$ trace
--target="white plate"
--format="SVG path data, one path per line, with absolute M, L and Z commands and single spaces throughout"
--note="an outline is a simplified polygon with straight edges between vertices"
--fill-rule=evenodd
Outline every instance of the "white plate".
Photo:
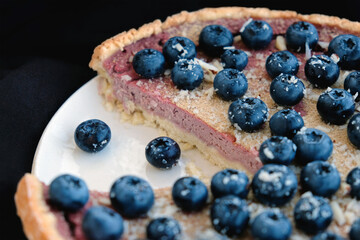
M 103 99 L 98 95 L 97 88 L 97 84 L 98 78 L 94 78 L 87 83 L 72 95 L 61 107 L 53 117 L 47 126 L 40 140 L 35 154 L 32 172 L 42 181 L 48 184 L 53 179 L 60 174 L 67 173 L 73 174 L 84 179 L 90 189 L 102 191 L 108 191 L 115 180 L 121 176 L 131 174 L 139 176 L 149 181 L 153 188 L 157 188 L 170 186 L 180 177 L 186 175 L 185 166 L 187 162 L 194 160 L 194 163 L 201 169 L 208 169 L 205 174 L 210 175 L 219 170 L 202 158 L 201 154 L 196 150 L 183 151 L 178 165 L 169 170 L 160 170 L 153 167 L 148 163 L 145 157 L 145 146 L 153 139 L 159 136 L 159 132 L 155 129 L 140 125 L 133 125 L 120 121 L 120 113 L 106 111 L 103 105 Z M 112 137 L 110 143 L 100 152 L 91 154 L 84 152 L 77 147 L 74 140 L 74 132 L 76 128 L 81 122 L 94 118 L 99 119 L 107 123 L 111 129 L 112 133 Z

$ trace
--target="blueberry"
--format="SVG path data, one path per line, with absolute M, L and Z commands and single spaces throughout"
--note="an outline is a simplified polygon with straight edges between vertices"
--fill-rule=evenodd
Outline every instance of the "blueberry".
M 349 122 L 347 128 L 347 132 L 348 138 L 353 145 L 360 149 L 360 113 L 356 114 L 349 120 Z
M 292 139 L 299 130 L 303 127 L 304 127 L 304 122 L 302 118 L 299 113 L 292 109 L 284 109 L 275 113 L 270 119 L 269 124 L 272 135 L 283 136 Z
M 292 170 L 285 165 L 277 164 L 266 164 L 255 173 L 252 183 L 252 189 L 255 196 L 257 200 L 263 204 L 270 206 L 281 206 L 287 203 L 292 199 L 295 194 L 297 190 L 297 180 L 296 176 Z
M 247 176 L 244 172 L 234 169 L 226 169 L 216 173 L 211 180 L 211 191 L 214 197 L 215 198 L 222 197 L 228 195 L 233 195 L 237 196 L 241 198 L 246 198 L 249 190 L 249 180 Z
M 259 151 L 259 157 L 263 164 L 276 163 L 280 164 L 287 165 L 291 164 L 295 157 L 297 148 L 295 144 L 289 139 L 287 137 L 279 136 L 272 136 L 272 137 L 264 141 L 261 145 Z
M 215 91 L 223 100 L 228 101 L 233 101 L 242 97 L 246 92 L 248 88 L 248 84 L 247 79 L 243 73 L 236 69 L 225 69 L 223 70 L 222 70 L 215 76 L 213 84 Z
M 330 43 L 328 49 L 328 55 L 335 54 L 339 56 L 340 60 L 338 63 L 339 65 L 342 69 L 360 69 L 360 38 L 354 35 L 348 34 L 343 34 L 345 35 L 340 35 L 334 38 Z
M 180 225 L 179 225 L 178 221 L 172 218 L 166 217 L 161 217 L 151 220 L 147 226 L 146 231 L 147 239 L 150 240 L 173 240 L 180 239 L 181 231 Z
M 108 207 L 102 206 L 93 206 L 87 210 L 82 220 L 82 229 L 87 240 L 116 240 L 120 239 L 120 238 L 123 233 L 124 229 L 123 220 L 121 216 L 116 212 Z
M 169 169 L 176 164 L 177 164 L 179 157 L 180 159 L 181 152 L 180 148 L 176 141 L 168 137 L 158 137 L 149 142 L 145 149 L 145 153 L 147 161 L 153 166 L 158 168 Z
M 271 26 L 265 21 L 261 20 L 256 20 L 250 19 L 241 27 L 240 32 L 241 38 L 245 45 L 250 48 L 253 49 L 261 49 L 267 47 L 270 43 L 272 39 L 273 35 L 273 30 Z
M 154 193 L 149 183 L 146 181 L 136 176 L 126 175 L 116 180 L 111 187 L 110 192 L 110 198 L 112 205 L 123 217 L 130 218 L 136 218 L 141 216 L 147 213 L 153 205 L 154 201 Z
M 210 211 L 210 215 L 212 224 L 216 231 L 217 231 L 228 236 L 237 236 L 241 234 L 245 229 L 249 221 L 250 215 L 246 201 L 236 196 L 232 195 L 228 195 L 220 198 L 215 199 Z
M 204 77 L 204 73 L 201 67 L 197 62 L 193 60 L 182 59 L 177 62 L 172 70 L 171 74 L 171 78 L 173 82 L 177 87 L 177 88 L 187 90 L 192 90 L 199 86 L 202 82 Z
M 239 49 L 226 49 L 222 55 L 221 56 L 221 63 L 223 64 L 224 68 L 232 68 L 241 71 L 245 68 L 248 62 L 248 58 L 247 54 L 243 51 Z
M 306 48 L 306 44 L 308 44 L 309 49 L 313 49 L 316 45 L 319 39 L 318 33 L 316 27 L 312 24 L 308 22 L 300 21 L 298 21 L 289 26 L 287 30 L 285 35 L 287 46 L 291 49 L 297 52 L 305 52 Z
M 319 97 L 317 104 L 317 110 L 320 115 L 325 122 L 333 124 L 340 125 L 345 124 L 348 119 L 352 116 L 355 110 L 355 102 L 352 95 L 347 91 L 343 89 L 329 89 L 322 93 Z
M 145 78 L 154 78 L 160 76 L 165 70 L 165 59 L 162 53 L 154 49 L 143 49 L 136 53 L 133 59 L 133 67 L 136 73 Z
M 205 27 L 204 27 L 201 32 L 199 38 L 199 44 L 200 46 L 209 56 L 216 57 L 220 56 L 223 52 L 225 47 L 231 46 L 233 43 L 233 36 L 231 32 L 226 27 L 219 25 L 209 25 Z
M 56 207 L 62 210 L 69 211 L 73 212 L 79 210 L 88 202 L 89 196 L 89 191 L 87 186 L 85 182 L 81 179 L 75 176 L 68 174 L 64 174 L 55 178 L 50 184 L 49 189 L 49 193 L 50 203 Z
M 356 167 L 350 171 L 347 176 L 346 181 L 350 186 L 351 188 L 350 193 L 351 197 L 355 198 L 358 200 L 360 200 L 360 167 Z
M 310 83 L 312 83 L 315 87 L 320 88 L 325 88 L 330 86 L 336 82 L 339 76 L 340 72 L 340 70 L 337 64 L 329 57 L 325 55 L 314 55 L 306 61 L 305 68 L 305 74 Z
M 246 132 L 252 132 L 261 128 L 261 127 L 266 121 L 268 117 L 268 109 L 265 103 L 261 100 L 257 98 L 250 97 L 248 98 L 238 99 L 231 104 L 228 111 L 228 116 L 230 121 L 235 127 L 240 129 Z
M 309 162 L 316 160 L 320 160 L 325 161 L 331 156 L 333 149 L 333 143 L 331 139 L 327 134 L 320 130 L 312 128 L 303 129 L 298 132 L 293 139 L 293 142 L 296 144 L 297 148 L 296 158 L 303 164 L 307 164 Z
M 185 37 L 176 36 L 171 38 L 164 44 L 163 49 L 163 54 L 167 62 L 170 66 L 174 66 L 175 62 L 181 59 L 191 59 L 195 58 L 197 53 L 195 45 L 192 40 L 189 39 Z
M 196 178 L 192 177 L 184 177 L 177 180 L 174 184 L 172 190 L 172 197 L 176 205 L 184 211 L 188 212 L 193 211 L 198 211 L 202 209 L 205 205 L 208 197 L 208 191 L 206 186 L 203 182 Z
M 331 232 L 321 232 L 323 233 L 318 233 L 318 234 L 311 238 L 311 240 L 345 240 L 345 239 L 341 237 L 341 236 Z
M 275 78 L 277 76 L 281 73 L 296 75 L 298 71 L 299 67 L 299 62 L 295 55 L 288 51 L 279 51 L 273 53 L 267 57 L 265 66 L 267 71 L 271 78 Z
M 295 223 L 297 228 L 309 234 L 315 234 L 323 231 L 329 226 L 331 222 L 333 217 L 333 213 L 332 209 L 327 200 L 322 197 L 318 196 L 303 196 L 296 204 L 294 208 L 294 217 Z
M 292 231 L 292 227 L 290 222 L 288 218 L 282 213 L 277 209 L 270 209 L 264 211 L 256 216 L 251 223 L 251 231 L 252 235 L 255 239 L 262 240 L 285 240 L 289 239 Z
M 309 163 L 301 170 L 300 179 L 301 184 L 304 191 L 311 191 L 315 195 L 326 197 L 331 197 L 339 189 L 341 181 L 340 175 L 336 167 L 327 162 L 323 161 L 314 161 Z
M 350 240 L 360 240 L 360 218 L 358 218 L 358 219 L 354 221 L 352 225 L 350 230 L 349 235 Z
M 105 148 L 109 142 L 111 138 L 111 131 L 108 125 L 104 122 L 100 120 L 96 119 L 92 119 L 82 122 L 76 129 L 74 135 L 74 140 L 78 147 L 84 151 L 92 153 L 94 152 L 98 152 Z
M 356 71 L 352 72 L 345 78 L 344 83 L 344 89 L 348 91 L 353 95 L 357 95 L 356 100 L 359 101 L 360 99 L 360 71 Z
M 304 96 L 305 88 L 304 84 L 303 83 L 300 79 L 293 75 L 289 74 L 285 74 L 281 73 L 281 74 L 274 78 L 270 85 L 270 94 L 272 98 L 278 105 L 291 106 L 295 105 L 301 101 Z

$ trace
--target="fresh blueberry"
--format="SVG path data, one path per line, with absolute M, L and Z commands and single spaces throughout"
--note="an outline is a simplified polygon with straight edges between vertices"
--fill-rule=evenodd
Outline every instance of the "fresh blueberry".
M 146 231 L 147 239 L 150 240 L 175 240 L 180 239 L 181 231 L 180 225 L 179 225 L 178 221 L 172 218 L 166 217 L 161 217 L 151 220 L 147 226 Z
M 213 84 L 215 91 L 223 100 L 228 101 L 233 101 L 242 97 L 246 92 L 248 88 L 248 84 L 247 79 L 243 73 L 236 69 L 229 69 L 231 68 L 222 70 L 215 76 Z
M 345 124 L 348 119 L 352 116 L 355 110 L 355 102 L 352 95 L 347 91 L 343 89 L 329 89 L 322 93 L 319 97 L 317 104 L 317 110 L 320 115 L 325 122 L 333 124 L 340 125 Z
M 243 232 L 247 225 L 249 221 L 250 215 L 246 201 L 236 196 L 232 195 L 228 195 L 220 198 L 215 199 L 210 211 L 210 215 L 212 224 L 216 231 L 222 234 L 229 236 L 238 236 Z
M 354 221 L 352 225 L 350 230 L 349 235 L 350 240 L 360 240 L 360 218 L 358 218 L 358 219 Z
M 279 51 L 273 53 L 267 57 L 265 66 L 267 71 L 271 78 L 275 78 L 277 76 L 281 73 L 296 75 L 298 71 L 299 67 L 299 62 L 295 55 L 288 51 Z
M 312 83 L 315 87 L 320 88 L 325 88 L 330 86 L 336 82 L 339 76 L 340 72 L 340 70 L 337 64 L 329 57 L 325 55 L 314 55 L 306 61 L 305 68 L 305 74 L 310 83 Z
M 280 164 L 287 165 L 291 164 L 294 159 L 296 155 L 296 151 L 297 147 L 296 146 L 291 140 L 286 137 L 280 136 L 272 136 L 272 137 L 264 141 L 261 145 L 259 151 L 259 157 L 263 164 L 276 163 Z
M 303 164 L 307 164 L 309 162 L 316 160 L 320 160 L 325 161 L 331 156 L 333 149 L 333 143 L 331 139 L 327 134 L 320 130 L 312 128 L 303 128 L 298 132 L 293 139 L 293 142 L 296 144 L 297 148 L 296 158 Z
M 315 195 L 326 197 L 331 197 L 339 189 L 341 181 L 340 175 L 336 167 L 327 162 L 323 161 L 314 161 L 309 163 L 301 170 L 300 179 L 301 184 L 304 191 L 311 191 Z
M 208 196 L 208 191 L 206 186 L 203 182 L 196 178 L 192 177 L 184 177 L 177 180 L 174 184 L 172 190 L 172 197 L 176 205 L 184 211 L 188 212 L 201 210 L 205 206 Z
M 301 101 L 304 96 L 305 88 L 304 84 L 303 83 L 300 79 L 293 75 L 289 74 L 285 74 L 281 73 L 281 74 L 274 78 L 270 85 L 270 94 L 272 98 L 278 105 L 291 106 L 295 105 Z
M 321 232 L 323 233 L 318 233 L 318 234 L 311 238 L 311 240 L 345 240 L 345 239 L 341 237 L 341 236 L 331 232 Z
M 116 180 L 111 187 L 110 192 L 110 199 L 113 207 L 123 216 L 127 218 L 136 218 L 141 216 L 147 213 L 153 205 L 154 201 L 154 193 L 149 183 L 146 181 L 136 176 L 126 175 Z
M 223 52 L 225 47 L 231 46 L 233 43 L 233 36 L 231 32 L 226 27 L 219 25 L 209 25 L 205 27 L 204 27 L 201 32 L 199 38 L 199 44 L 202 49 L 210 56 L 215 57 L 219 57 Z
M 69 211 L 76 211 L 80 209 L 88 202 L 89 196 L 89 191 L 87 186 L 85 182 L 81 179 L 75 176 L 68 174 L 64 174 L 55 178 L 50 184 L 49 189 L 49 193 L 50 203 L 62 210 Z
M 175 62 L 181 59 L 191 59 L 195 58 L 197 53 L 195 45 L 192 40 L 189 39 L 185 37 L 176 36 L 171 38 L 164 44 L 163 49 L 163 54 L 167 62 L 170 66 L 174 66 Z
M 204 73 L 201 67 L 197 62 L 193 60 L 182 59 L 177 62 L 172 70 L 171 74 L 171 78 L 173 82 L 177 87 L 177 88 L 187 90 L 192 90 L 199 86 L 202 82 L 204 77 Z
M 292 170 L 285 165 L 277 164 L 266 164 L 255 173 L 252 183 L 252 189 L 255 196 L 257 200 L 263 204 L 270 206 L 281 206 L 287 203 L 292 199 L 295 194 L 297 190 L 297 180 L 296 176 Z
M 350 194 L 352 197 L 357 199 L 360 200 L 360 167 L 356 167 L 350 171 L 347 176 L 346 181 L 350 186 L 351 187 Z
M 299 113 L 292 109 L 284 109 L 275 113 L 270 119 L 269 124 L 272 135 L 279 136 L 284 136 L 288 138 L 292 139 L 299 130 L 303 127 L 304 127 L 304 122 L 302 118 Z
M 149 142 L 145 149 L 145 155 L 148 162 L 155 167 L 159 168 L 168 169 L 172 168 L 175 164 L 177 164 L 179 157 L 180 159 L 181 152 L 180 148 L 176 141 L 168 137 L 158 137 Z
M 267 47 L 271 41 L 273 36 L 273 30 L 271 26 L 265 21 L 261 20 L 256 20 L 250 19 L 241 27 L 240 32 L 241 38 L 245 45 L 250 48 L 253 49 L 261 49 Z
M 347 128 L 347 132 L 348 138 L 353 145 L 360 149 L 360 113 L 356 114 L 349 120 L 349 122 Z
M 353 95 L 357 95 L 356 100 L 356 101 L 360 101 L 360 71 L 356 71 L 352 72 L 345 78 L 344 83 L 344 89 L 348 91 Z
M 318 196 L 314 196 L 303 196 L 296 204 L 294 208 L 294 217 L 295 223 L 297 228 L 309 234 L 315 234 L 324 231 L 330 224 L 332 220 L 333 216 L 333 212 L 331 207 L 326 199 L 322 197 Z
M 160 76 L 165 70 L 165 59 L 162 53 L 154 49 L 143 49 L 136 53 L 133 59 L 133 67 L 136 73 L 145 78 L 154 78 Z
M 233 195 L 237 196 L 241 198 L 246 198 L 249 190 L 249 180 L 247 176 L 244 172 L 234 169 L 226 169 L 216 173 L 211 180 L 211 192 L 215 198 L 222 197 L 226 195 Z
M 78 147 L 84 151 L 92 153 L 100 151 L 106 147 L 109 142 L 111 138 L 111 131 L 108 125 L 104 122 L 100 120 L 96 119 L 91 119 L 81 123 L 76 129 L 74 135 L 74 140 Z
M 251 231 L 252 235 L 255 239 L 262 240 L 285 240 L 289 239 L 292 231 L 292 227 L 290 222 L 288 218 L 282 213 L 277 209 L 269 209 L 271 210 L 266 210 L 256 216 L 252 222 L 251 220 Z
M 257 98 L 250 97 L 248 98 L 238 99 L 231 104 L 228 111 L 228 116 L 230 121 L 235 127 L 240 129 L 246 132 L 252 132 L 261 128 L 261 127 L 266 121 L 268 117 L 268 109 L 265 103 L 261 100 Z
M 348 34 L 343 34 L 345 35 L 340 35 L 336 37 L 331 41 L 329 45 L 328 50 L 329 55 L 333 54 L 337 54 L 340 59 L 339 63 L 338 61 L 339 66 L 343 69 L 360 69 L 360 38 L 354 35 Z
M 316 45 L 319 39 L 318 33 L 316 27 L 312 24 L 308 22 L 300 21 L 298 21 L 289 26 L 287 30 L 285 35 L 287 46 L 291 49 L 297 52 L 305 52 L 306 48 L 306 45 L 308 45 L 309 49 L 313 49 Z
M 123 220 L 121 216 L 116 212 L 108 207 L 102 206 L 93 206 L 87 210 L 82 220 L 82 229 L 87 240 L 116 240 L 120 239 L 120 238 L 123 233 L 124 229 Z
M 224 68 L 232 68 L 241 71 L 245 68 L 248 62 L 248 58 L 247 54 L 243 51 L 239 49 L 226 49 L 222 55 L 221 56 L 221 63 L 223 64 Z

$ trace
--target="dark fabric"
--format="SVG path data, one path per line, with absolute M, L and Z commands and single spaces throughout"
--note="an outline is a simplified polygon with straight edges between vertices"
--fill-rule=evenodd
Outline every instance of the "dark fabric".
M 16 213 L 13 198 L 17 183 L 25 172 L 30 172 L 33 158 L 37 144 L 45 127 L 55 112 L 70 95 L 95 75 L 88 65 L 93 49 L 104 40 L 122 31 L 138 27 L 157 18 L 163 20 L 169 15 L 185 10 L 191 11 L 208 6 L 262 6 L 274 9 L 288 9 L 298 11 L 302 13 L 320 13 L 340 16 L 355 20 L 360 20 L 360 4 L 358 0 L 327 1 L 318 1 L 236 0 L 186 0 L 172 1 L 168 0 L 156 1 L 85 1 L 81 4 L 74 5 L 75 1 L 40 1 L 36 0 L 28 1 L 4 0 L 0 2 L 0 136 L 1 140 L 0 149 L 0 196 L 2 200 L 0 206 L 0 215 L 3 219 L 0 233 L 1 239 L 24 239 L 21 225 Z

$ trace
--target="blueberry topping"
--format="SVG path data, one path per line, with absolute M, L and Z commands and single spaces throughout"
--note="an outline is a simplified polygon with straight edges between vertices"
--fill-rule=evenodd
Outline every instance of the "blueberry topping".
M 325 88 L 330 86 L 336 82 L 339 76 L 340 72 L 340 70 L 337 64 L 329 57 L 325 55 L 314 55 L 306 61 L 305 68 L 305 74 L 310 83 L 312 83 L 315 87 L 320 88 Z
M 69 211 L 73 212 L 81 209 L 88 201 L 89 197 L 89 193 L 88 188 L 85 182 L 81 179 L 75 176 L 68 174 L 64 174 L 55 178 L 50 184 L 49 189 L 49 193 L 50 203 L 56 207 L 62 210 Z
M 349 120 L 349 122 L 347 128 L 347 132 L 348 138 L 353 145 L 360 149 L 360 113 L 356 114 Z
M 128 175 L 119 178 L 115 181 L 111 187 L 110 192 L 110 199 L 113 207 L 123 216 L 127 218 L 136 218 L 141 216 L 147 213 L 153 205 L 154 201 L 154 193 L 149 183 L 141 178 L 134 176 Z
M 307 164 L 302 170 L 300 176 L 300 180 L 302 187 L 304 191 L 311 191 L 315 195 L 326 197 L 331 197 L 339 189 L 341 181 L 340 175 L 336 167 L 327 162 L 323 161 L 314 161 Z
M 87 240 L 116 240 L 120 239 L 122 234 L 124 230 L 123 221 L 122 217 L 116 212 L 108 207 L 102 206 L 93 206 L 87 210 L 82 220 L 82 229 Z
M 350 186 L 351 187 L 350 194 L 352 197 L 358 199 L 356 200 L 360 200 L 360 167 L 355 167 L 355 168 L 351 170 L 347 176 L 346 181 Z
M 250 48 L 253 49 L 261 49 L 267 47 L 271 41 L 273 36 L 273 30 L 271 26 L 265 21 L 261 20 L 256 20 L 250 19 L 241 27 L 240 32 L 241 38 L 245 45 Z
M 199 43 L 200 47 L 204 50 L 207 55 L 214 57 L 218 57 L 223 53 L 224 49 L 224 47 L 232 46 L 233 42 L 233 36 L 231 32 L 226 27 L 219 25 L 209 25 L 205 27 L 204 27 L 201 32 L 199 38 Z
M 339 63 L 338 61 L 339 66 L 343 69 L 360 69 L 360 38 L 354 35 L 348 34 L 343 34 L 345 35 L 340 35 L 336 37 L 331 41 L 329 45 L 328 50 L 329 55 L 333 54 L 333 53 L 337 55 L 340 59 Z
M 174 184 L 172 190 L 172 197 L 176 205 L 184 211 L 188 212 L 193 211 L 198 211 L 202 209 L 205 205 L 208 197 L 208 191 L 206 186 L 203 182 L 196 178 L 192 177 L 184 177 L 177 180 Z
M 237 128 L 247 132 L 252 132 L 261 128 L 262 125 L 264 124 L 268 117 L 268 109 L 265 103 L 261 100 L 257 98 L 250 97 L 248 98 L 238 99 L 231 104 L 228 111 L 228 116 L 231 123 Z
M 289 239 L 292 231 L 292 227 L 290 222 L 288 218 L 282 213 L 277 209 L 269 209 L 257 215 L 251 223 L 251 231 L 252 235 L 255 239 L 262 240 L 285 240 Z
M 306 197 L 302 197 L 296 204 L 294 208 L 294 218 L 297 228 L 309 234 L 315 234 L 324 231 L 330 224 L 332 220 L 333 216 L 333 212 L 327 200 L 322 197 L 318 196 L 308 196 Z
M 165 70 L 165 59 L 162 53 L 154 49 L 143 49 L 136 53 L 133 59 L 133 67 L 136 73 L 145 78 L 154 78 L 160 76 Z
M 237 236 L 241 234 L 246 227 L 249 221 L 250 215 L 246 201 L 236 196 L 232 195 L 228 195 L 223 197 L 215 199 L 210 211 L 211 220 L 212 224 L 216 231 L 222 234 L 229 236 Z
M 317 108 L 318 112 L 324 121 L 328 123 L 340 125 L 345 124 L 348 119 L 352 116 L 355 110 L 355 103 L 352 95 L 347 91 L 343 89 L 332 89 L 324 92 L 320 95 L 317 104 Z
M 93 119 L 82 122 L 76 129 L 74 135 L 74 140 L 78 147 L 84 151 L 92 153 L 100 151 L 106 147 L 109 142 L 111 138 L 111 131 L 108 125 L 104 122 L 100 120 L 96 119 Z
M 333 143 L 331 139 L 327 134 L 320 130 L 312 128 L 306 128 L 298 132 L 293 139 L 293 142 L 296 144 L 297 148 L 296 158 L 298 159 L 300 163 L 305 164 L 312 161 L 316 160 L 320 160 L 325 161 L 331 156 L 333 149 Z
M 312 24 L 308 22 L 300 21 L 298 21 L 289 26 L 287 30 L 285 35 L 287 46 L 291 49 L 297 52 L 305 52 L 306 48 L 306 45 L 308 45 L 309 49 L 313 49 L 316 45 L 319 39 L 318 33 L 316 27 Z
M 358 219 L 354 221 L 352 225 L 350 230 L 349 235 L 350 240 L 360 240 L 360 218 L 358 218 Z
M 345 240 L 345 239 L 341 237 L 341 236 L 331 232 L 321 232 L 323 233 L 318 233 L 318 234 L 311 238 L 311 240 Z
M 244 172 L 234 169 L 226 169 L 217 173 L 212 177 L 211 182 L 211 191 L 214 197 L 215 198 L 222 197 L 228 195 L 233 195 L 237 196 L 241 198 L 246 198 L 249 190 L 249 180 L 247 176 Z
M 360 71 L 355 71 L 353 72 L 352 72 L 345 78 L 344 83 L 344 89 L 348 91 L 353 95 L 357 95 L 356 100 L 357 101 L 359 101 L 360 99 Z
M 168 169 L 172 168 L 175 164 L 177 164 L 179 157 L 180 159 L 181 152 L 180 148 L 176 141 L 168 137 L 159 137 L 155 139 L 154 139 L 146 146 L 145 151 L 145 155 L 148 162 L 155 167 L 159 168 Z
M 202 82 L 204 77 L 204 75 L 203 71 L 201 67 L 197 62 L 193 60 L 182 59 L 177 62 L 172 70 L 171 74 L 171 78 L 173 82 L 177 87 L 177 88 L 187 90 L 192 90 L 199 86 Z
M 228 101 L 233 101 L 242 97 L 246 92 L 248 88 L 248 84 L 247 79 L 243 73 L 236 69 L 229 69 L 231 68 L 222 70 L 215 76 L 213 84 L 216 92 L 223 100 Z
M 226 49 L 222 55 L 221 56 L 221 61 L 225 69 L 226 68 L 232 68 L 241 71 L 245 68 L 248 62 L 248 58 L 247 54 L 243 51 L 239 49 Z
M 291 140 L 286 137 L 280 136 L 272 136 L 272 137 L 264 141 L 261 145 L 259 151 L 259 157 L 263 164 L 275 163 L 287 165 L 291 164 L 294 159 L 296 155 L 296 151 L 297 147 L 296 146 Z
M 272 98 L 278 105 L 291 106 L 295 105 L 301 101 L 304 96 L 305 88 L 304 84 L 303 83 L 300 79 L 293 75 L 289 74 L 284 74 L 282 73 L 279 75 L 274 79 L 273 80 L 270 85 L 270 94 Z
M 254 176 L 252 183 L 252 188 L 254 195 L 258 201 L 265 205 L 272 206 L 281 206 L 287 203 L 292 199 L 295 194 L 297 190 L 297 180 L 296 176 L 292 170 L 285 165 L 277 164 L 265 164 L 262 168 L 258 170 Z
M 172 218 L 166 217 L 161 217 L 151 220 L 147 226 L 146 231 L 147 239 L 150 240 L 173 240 L 180 239 L 181 231 L 180 225 L 179 225 L 178 221 Z
M 171 38 L 164 44 L 163 49 L 163 54 L 165 58 L 167 63 L 171 66 L 172 66 L 176 63 L 175 62 L 181 59 L 191 59 L 195 58 L 197 53 L 195 45 L 192 40 L 189 39 L 185 37 L 176 36 Z
M 297 58 L 293 54 L 288 51 L 279 51 L 273 53 L 267 57 L 265 66 L 267 71 L 271 78 L 274 78 L 280 74 L 283 73 L 295 75 L 297 74 L 299 67 L 299 62 Z
M 292 109 L 284 109 L 275 113 L 270 119 L 269 124 L 272 135 L 283 136 L 292 139 L 299 130 L 303 127 L 304 127 L 304 122 L 302 118 L 299 113 Z

